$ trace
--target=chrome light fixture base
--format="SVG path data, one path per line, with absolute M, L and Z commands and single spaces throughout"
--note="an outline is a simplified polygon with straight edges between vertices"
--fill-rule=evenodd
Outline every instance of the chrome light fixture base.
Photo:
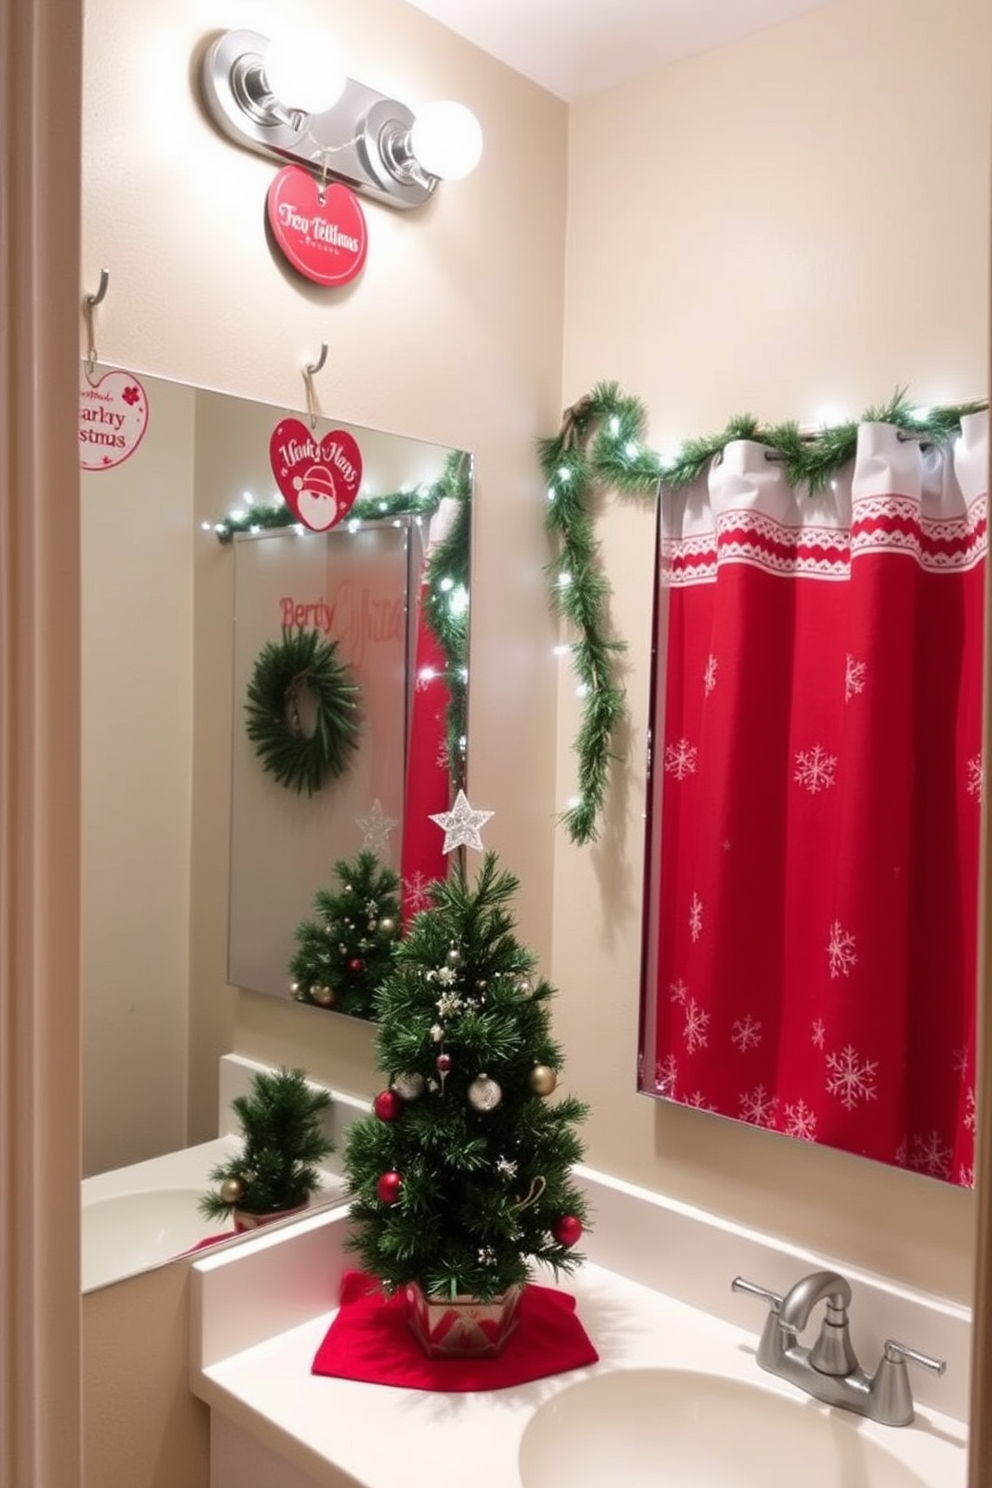
M 202 64 L 201 87 L 204 103 L 214 123 L 230 140 L 253 151 L 344 183 L 362 195 L 392 207 L 411 208 L 424 204 L 433 194 L 438 178 L 421 169 L 407 143 L 415 117 L 408 107 L 348 78 L 340 100 L 325 112 L 312 115 L 285 105 L 272 94 L 264 74 L 268 39 L 253 31 L 239 30 L 224 33 L 208 47 Z

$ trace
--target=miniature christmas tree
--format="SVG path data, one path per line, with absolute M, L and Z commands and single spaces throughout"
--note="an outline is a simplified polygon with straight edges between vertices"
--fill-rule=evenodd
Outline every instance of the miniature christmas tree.
M 532 1262 L 545 1263 L 556 1274 L 574 1270 L 582 1258 L 573 1248 L 581 1235 L 587 1210 L 570 1172 L 583 1153 L 575 1128 L 586 1116 L 586 1106 L 572 1096 L 551 1100 L 562 1064 L 561 1050 L 551 1038 L 548 1004 L 555 989 L 534 974 L 535 958 L 517 941 L 507 904 L 519 887 L 515 876 L 498 868 L 496 854 L 486 853 L 476 884 L 470 886 L 461 867 L 433 887 L 434 906 L 416 916 L 377 995 L 377 1065 L 391 1079 L 375 1100 L 373 1114 L 349 1126 L 344 1165 L 353 1193 L 351 1246 L 387 1293 L 415 1281 L 430 1298 L 471 1295 L 483 1303 L 528 1280 Z
M 208 1178 L 219 1186 L 201 1197 L 199 1208 L 207 1218 L 228 1218 L 241 1212 L 255 1216 L 270 1216 L 301 1207 L 322 1184 L 318 1165 L 334 1148 L 322 1125 L 322 1115 L 331 1102 L 330 1094 L 309 1085 L 302 1070 L 282 1070 L 255 1074 L 250 1092 L 231 1101 L 245 1138 L 241 1150 L 213 1167 Z
M 382 864 L 374 852 L 365 849 L 351 860 L 339 860 L 333 868 L 341 887 L 337 892 L 321 888 L 313 898 L 317 919 L 300 923 L 294 933 L 300 946 L 289 965 L 293 997 L 298 1000 L 367 1019 L 374 1017 L 374 991 L 392 967 L 397 941 L 400 911 L 398 874 Z

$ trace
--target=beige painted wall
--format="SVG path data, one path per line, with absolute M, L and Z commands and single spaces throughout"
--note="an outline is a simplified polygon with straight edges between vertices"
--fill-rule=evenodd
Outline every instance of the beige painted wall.
M 719 427 L 736 411 L 809 419 L 826 403 L 854 412 L 905 382 L 921 402 L 985 392 L 989 145 L 988 17 L 978 0 L 841 0 L 790 24 L 579 105 L 572 112 L 395 0 L 221 4 L 192 0 L 144 11 L 115 0 L 88 0 L 82 282 L 110 269 L 110 292 L 97 321 L 103 359 L 300 409 L 301 367 L 326 339 L 331 353 L 316 388 L 327 413 L 475 451 L 478 494 L 474 572 L 470 796 L 495 813 L 486 840 L 523 879 L 519 928 L 561 990 L 556 1016 L 572 1088 L 592 1103 L 587 1155 L 592 1163 L 862 1264 L 965 1298 L 969 1294 L 974 1196 L 634 1096 L 644 740 L 653 529 L 650 511 L 606 497 L 600 525 L 618 629 L 630 642 L 631 739 L 601 847 L 574 850 L 553 824 L 570 791 L 576 706 L 567 672 L 559 676 L 544 584 L 543 498 L 533 444 L 596 379 L 615 378 L 646 402 L 655 445 Z M 304 286 L 272 258 L 261 223 L 271 165 L 226 143 L 204 122 L 190 88 L 190 57 L 211 27 L 270 27 L 276 19 L 329 24 L 350 50 L 355 75 L 412 103 L 452 94 L 472 103 L 487 134 L 481 169 L 411 217 L 369 206 L 370 252 L 362 279 L 339 294 Z M 190 1139 L 213 1131 L 216 1056 L 229 1047 L 266 1060 L 304 1062 L 314 1073 L 365 1095 L 373 1088 L 371 1030 L 225 986 L 230 566 L 223 548 L 195 539 L 190 991 Z M 91 1422 L 112 1407 L 97 1389 L 88 1397 Z
M 565 107 L 396 0 L 277 3 L 178 1 L 166 7 L 136 7 L 121 0 L 88 0 L 85 33 L 82 285 L 95 289 L 101 267 L 110 270 L 110 292 L 97 314 L 97 342 L 102 360 L 296 409 L 305 407 L 301 369 L 327 340 L 329 361 L 315 383 L 321 410 L 346 420 L 474 451 L 477 483 L 473 625 L 470 795 L 494 813 L 486 840 L 527 885 L 519 906 L 520 934 L 546 959 L 550 953 L 553 852 L 555 666 L 543 575 L 543 508 L 533 453 L 535 440 L 555 423 L 559 409 L 567 122 Z M 408 215 L 368 206 L 369 252 L 362 278 L 341 292 L 318 291 L 282 267 L 267 247 L 262 216 L 274 165 L 228 144 L 205 122 L 191 88 L 191 57 L 209 33 L 231 26 L 271 32 L 276 22 L 327 25 L 347 47 L 354 76 L 413 105 L 452 95 L 471 103 L 487 133 L 484 160 L 471 179 L 442 191 L 426 210 Z M 192 831 L 189 937 L 190 1141 L 215 1131 L 217 1058 L 227 1050 L 298 1064 L 362 1096 L 373 1090 L 371 1029 L 226 986 L 231 552 L 194 530 L 194 770 L 189 782 Z M 205 1482 L 205 1457 L 196 1422 L 168 1421 L 173 1397 L 163 1385 L 147 1408 L 142 1375 L 115 1368 L 107 1330 L 135 1303 L 143 1328 L 159 1306 L 172 1308 L 158 1285 L 86 1301 L 86 1434 L 101 1488 L 151 1488 L 164 1481 Z M 147 1119 L 137 1097 L 102 1120 L 141 1126 Z M 181 943 L 182 920 L 174 916 L 159 927 L 163 942 Z M 150 852 L 139 870 L 153 887 L 162 867 Z M 201 489 L 196 521 L 221 514 Z M 115 1438 L 127 1472 L 108 1478 Z
M 656 450 L 720 430 L 735 413 L 814 423 L 825 406 L 852 417 L 905 384 L 920 405 L 987 393 L 988 253 L 992 17 L 984 0 L 838 0 L 799 19 L 589 100 L 571 109 L 563 402 L 572 402 L 598 381 L 616 380 L 647 407 L 650 442 Z M 570 1056 L 570 1078 L 594 1108 L 588 1131 L 591 1160 L 599 1166 L 834 1255 L 967 1300 L 970 1292 L 974 1221 L 973 1194 L 677 1107 L 664 1106 L 634 1094 L 653 528 L 651 506 L 606 495 L 599 525 L 616 629 L 628 642 L 630 730 L 625 767 L 616 773 L 601 846 L 577 850 L 559 835 L 555 862 L 554 977 L 565 991 L 556 1025 Z M 578 716 L 573 681 L 564 674 L 559 700 L 558 801 L 574 791 L 571 747 Z
M 488 840 L 524 878 L 520 926 L 528 941 L 547 953 L 552 851 L 555 855 L 557 937 L 551 972 L 563 991 L 558 1016 L 575 1088 L 590 1099 L 589 1160 L 758 1221 L 766 1215 L 770 1187 L 784 1229 L 869 1262 L 877 1259 L 960 1293 L 971 1242 L 970 1196 L 923 1184 L 633 1097 L 651 513 L 611 501 L 601 523 L 618 630 L 630 641 L 632 736 L 603 847 L 577 851 L 551 828 L 555 804 L 569 795 L 576 706 L 567 672 L 560 684 L 557 789 L 551 779 L 553 660 L 540 565 L 545 555 L 532 442 L 558 415 L 564 108 L 397 3 L 329 13 L 363 78 L 414 101 L 453 91 L 470 98 L 487 130 L 483 167 L 413 218 L 370 207 L 371 249 L 363 279 L 335 297 L 302 285 L 272 259 L 259 223 L 270 166 L 223 143 L 200 117 L 185 72 L 208 19 L 193 0 L 154 18 L 99 0 L 87 14 L 84 284 L 108 266 L 112 288 L 97 322 L 103 358 L 297 407 L 303 400 L 299 367 L 326 338 L 332 353 L 317 388 L 327 411 L 476 450 L 479 482 L 471 735 L 472 797 L 496 810 Z M 989 86 L 981 60 L 989 22 L 979 2 L 840 4 L 579 105 L 571 112 L 564 399 L 609 376 L 645 400 L 656 445 L 721 425 L 732 411 L 810 418 L 825 404 L 854 411 L 906 381 L 922 402 L 984 390 Z M 228 555 L 209 540 L 197 541 L 194 826 L 191 944 L 191 1137 L 213 1131 L 215 1057 L 228 1046 L 271 1059 L 304 1059 L 316 1072 L 363 1093 L 369 1088 L 371 1031 L 225 987 L 227 697 L 219 686 L 230 611 Z M 894 1250 L 880 1220 L 896 1198 L 915 1221 Z M 209 22 L 269 27 L 275 10 L 258 4 Z M 882 42 L 887 66 L 879 93 L 877 59 Z
M 102 266 L 110 271 L 110 291 L 97 320 L 99 351 L 105 360 L 299 409 L 305 404 L 301 368 L 327 340 L 331 354 L 315 386 L 323 412 L 475 452 L 478 485 L 473 666 L 483 683 L 474 690 L 470 725 L 471 794 L 496 812 L 487 841 L 528 883 L 520 911 L 522 933 L 541 951 L 549 951 L 553 829 L 554 666 L 541 566 L 545 557 L 532 451 L 535 439 L 557 419 L 562 322 L 561 249 L 564 227 L 566 112 L 564 106 L 395 0 L 371 0 L 363 5 L 179 3 L 157 10 L 97 0 L 87 6 L 85 51 L 83 283 L 94 287 Z M 369 205 L 369 258 L 357 284 L 334 293 L 306 285 L 276 260 L 265 241 L 263 200 L 275 166 L 227 143 L 205 121 L 191 89 L 192 55 L 212 31 L 235 25 L 271 32 L 276 21 L 330 26 L 346 46 L 355 76 L 412 104 L 450 95 L 470 100 L 487 133 L 483 163 L 470 179 L 441 192 L 426 210 L 408 215 Z M 195 622 L 199 645 L 194 681 L 197 767 L 192 780 L 192 918 L 190 928 L 191 1139 L 214 1131 L 216 1059 L 226 1049 L 299 1061 L 346 1088 L 368 1093 L 372 1058 L 368 1031 L 225 986 L 229 705 L 225 651 L 230 630 L 230 552 L 197 533 Z

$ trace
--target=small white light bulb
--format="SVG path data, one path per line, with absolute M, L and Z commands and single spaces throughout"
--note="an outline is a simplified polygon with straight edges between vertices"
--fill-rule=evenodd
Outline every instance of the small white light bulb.
M 481 126 L 473 113 L 465 105 L 449 100 L 440 100 L 426 106 L 418 113 L 410 132 L 410 146 L 417 161 L 424 171 L 446 181 L 462 179 L 474 170 L 482 154 L 483 140 Z
M 334 40 L 323 30 L 306 31 L 292 30 L 272 36 L 266 50 L 264 62 L 265 78 L 274 96 L 288 109 L 298 109 L 309 114 L 319 114 L 333 107 L 343 93 L 347 79 L 340 50 Z

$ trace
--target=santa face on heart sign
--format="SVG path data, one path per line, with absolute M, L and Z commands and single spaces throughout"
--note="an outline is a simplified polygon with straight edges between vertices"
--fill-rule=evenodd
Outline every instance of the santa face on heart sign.
M 362 474 L 362 458 L 358 444 L 351 434 L 343 430 L 333 430 L 318 440 L 298 419 L 291 418 L 280 421 L 270 438 L 270 461 L 280 492 L 300 522 L 315 532 L 326 531 L 341 520 L 351 508 L 357 496 Z

